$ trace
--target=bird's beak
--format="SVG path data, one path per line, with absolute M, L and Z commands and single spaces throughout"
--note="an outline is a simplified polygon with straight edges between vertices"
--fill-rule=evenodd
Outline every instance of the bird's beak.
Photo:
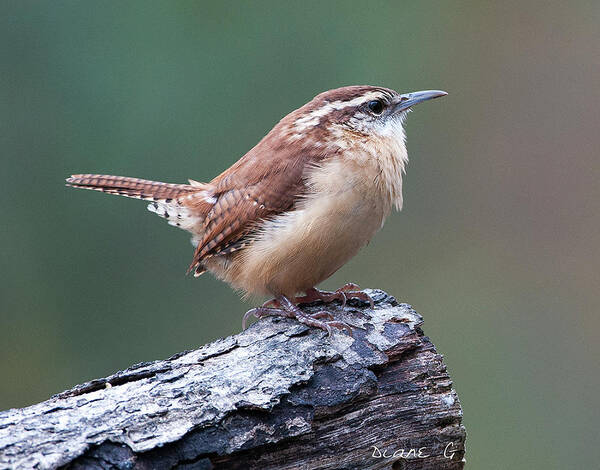
M 424 90 L 426 91 L 421 91 L 403 94 L 400 96 L 400 100 L 395 106 L 394 112 L 400 112 L 406 110 L 414 105 L 424 101 L 448 95 L 447 92 L 438 90 Z

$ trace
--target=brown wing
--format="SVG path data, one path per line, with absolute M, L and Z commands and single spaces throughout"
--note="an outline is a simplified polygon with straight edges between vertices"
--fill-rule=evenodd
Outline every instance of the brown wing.
M 202 240 L 198 244 L 190 269 L 199 275 L 203 270 L 202 261 L 212 256 L 227 254 L 243 248 L 245 238 L 257 229 L 259 222 L 291 209 L 299 198 L 305 193 L 306 189 L 303 177 L 307 166 L 318 159 L 306 153 L 295 154 L 293 148 L 271 148 L 263 141 L 230 168 L 209 183 L 213 189 L 213 196 L 218 199 L 204 221 L 205 228 Z

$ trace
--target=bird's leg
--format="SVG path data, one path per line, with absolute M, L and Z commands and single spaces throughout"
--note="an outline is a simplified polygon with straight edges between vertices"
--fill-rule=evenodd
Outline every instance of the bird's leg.
M 325 303 L 329 303 L 336 300 L 340 301 L 343 308 L 346 304 L 347 299 L 360 299 L 369 303 L 372 310 L 374 307 L 374 300 L 365 292 L 360 290 L 359 285 L 352 283 L 348 283 L 335 291 L 324 291 L 314 288 L 307 289 L 306 295 L 295 298 L 297 304 L 305 304 L 320 301 Z
M 297 321 L 310 327 L 318 328 L 327 331 L 328 336 L 332 336 L 333 328 L 344 329 L 352 336 L 352 330 L 350 326 L 343 322 L 334 320 L 332 315 L 328 312 L 320 311 L 313 314 L 307 314 L 294 304 L 290 299 L 283 295 L 278 295 L 275 299 L 267 302 L 260 307 L 249 310 L 243 317 L 243 330 L 249 317 L 254 316 L 259 319 L 268 316 L 279 316 L 296 319 Z M 278 308 L 269 307 L 265 305 L 272 305 L 274 300 L 279 306 Z

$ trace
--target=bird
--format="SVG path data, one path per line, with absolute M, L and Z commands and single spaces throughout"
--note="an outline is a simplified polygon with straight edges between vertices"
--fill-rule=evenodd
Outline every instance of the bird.
M 304 312 L 299 306 L 308 303 L 341 301 L 356 298 L 373 303 L 371 297 L 355 284 L 349 283 L 333 292 L 319 290 L 316 286 L 331 276 L 372 239 L 393 209 L 402 210 L 402 181 L 408 159 L 404 127 L 405 118 L 415 104 L 447 95 L 445 91 L 435 90 L 400 93 L 386 87 L 359 85 L 342 87 L 320 93 L 307 103 L 285 116 L 251 149 L 228 169 L 206 183 L 190 179 L 187 184 L 174 184 L 129 177 L 97 174 L 75 174 L 66 179 L 67 186 L 94 190 L 148 201 L 148 210 L 167 220 L 169 224 L 190 232 L 195 250 L 188 271 L 198 276 L 208 271 L 247 296 L 274 296 L 271 300 L 246 312 L 243 318 L 243 329 L 249 317 L 283 316 L 332 334 L 334 328 L 352 333 L 352 329 L 325 310 L 312 314 Z

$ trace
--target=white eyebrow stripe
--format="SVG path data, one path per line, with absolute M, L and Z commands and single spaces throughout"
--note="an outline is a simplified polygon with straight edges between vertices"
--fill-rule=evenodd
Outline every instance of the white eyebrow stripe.
M 298 119 L 294 123 L 294 127 L 300 132 L 308 128 L 313 127 L 319 124 L 320 118 L 335 110 L 340 110 L 349 107 L 357 106 L 365 102 L 378 98 L 382 98 L 383 94 L 381 91 L 372 91 L 348 101 L 341 101 L 327 102 L 321 107 Z

